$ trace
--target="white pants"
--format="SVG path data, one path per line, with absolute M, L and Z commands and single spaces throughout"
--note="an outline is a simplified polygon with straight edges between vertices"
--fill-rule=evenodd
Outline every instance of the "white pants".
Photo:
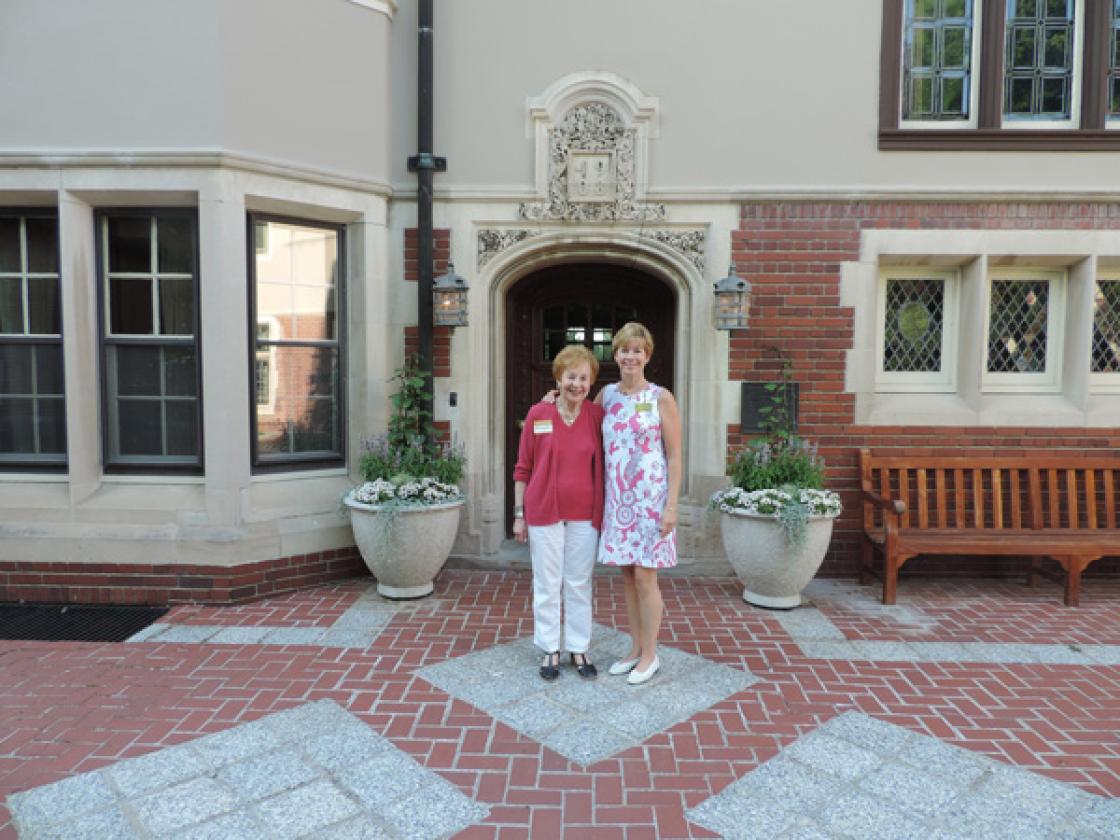
M 534 643 L 545 652 L 561 650 L 561 612 L 563 607 L 563 637 L 568 652 L 586 653 L 590 645 L 592 614 L 592 576 L 598 541 L 598 532 L 589 521 L 568 521 L 546 526 L 528 526 L 533 573 Z

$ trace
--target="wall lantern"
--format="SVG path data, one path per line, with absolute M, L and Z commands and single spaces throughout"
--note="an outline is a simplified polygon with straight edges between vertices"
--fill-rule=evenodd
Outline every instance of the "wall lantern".
M 714 284 L 714 290 L 716 301 L 715 316 L 716 328 L 722 330 L 745 329 L 748 325 L 751 296 L 751 284 L 736 274 L 735 265 L 731 264 L 728 275 Z
M 454 272 L 453 263 L 449 262 L 447 272 L 433 282 L 433 318 L 435 326 L 447 326 L 452 327 L 468 325 L 468 313 L 467 294 L 469 287 L 465 279 Z

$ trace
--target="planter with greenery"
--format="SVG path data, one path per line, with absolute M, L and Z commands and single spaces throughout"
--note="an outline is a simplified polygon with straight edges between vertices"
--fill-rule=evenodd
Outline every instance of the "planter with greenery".
M 834 519 L 841 511 L 839 495 L 824 488 L 825 465 L 815 446 L 796 436 L 788 391 L 788 368 L 781 381 L 766 385 L 770 398 L 760 411 L 765 436 L 755 440 L 738 453 L 729 470 L 731 486 L 714 494 L 711 503 L 721 511 L 721 530 L 727 558 L 744 586 L 743 599 L 751 604 L 772 609 L 792 609 L 800 604 L 800 592 L 817 572 L 828 549 Z
M 465 497 L 457 485 L 463 475 L 465 460 L 461 448 L 435 441 L 430 414 L 423 404 L 423 387 L 428 373 L 419 369 L 413 356 L 393 375 L 398 391 L 392 396 L 393 413 L 386 433 L 365 442 L 360 468 L 364 483 L 351 491 L 343 500 L 350 513 L 356 542 L 365 563 L 375 577 L 379 594 L 396 599 L 424 597 L 433 591 L 433 581 L 448 557 L 455 537 Z

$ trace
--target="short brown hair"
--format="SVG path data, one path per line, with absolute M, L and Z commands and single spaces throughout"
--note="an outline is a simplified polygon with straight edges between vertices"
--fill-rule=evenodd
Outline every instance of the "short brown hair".
M 590 368 L 592 385 L 596 379 L 599 368 L 599 362 L 588 348 L 582 345 L 572 344 L 563 348 L 554 358 L 552 368 L 554 379 L 559 380 L 565 371 L 582 363 L 587 363 Z
M 653 356 L 654 342 L 651 333 L 643 324 L 636 322 L 627 322 L 615 333 L 612 343 L 612 352 L 617 352 L 623 345 L 635 340 L 642 342 L 647 355 Z

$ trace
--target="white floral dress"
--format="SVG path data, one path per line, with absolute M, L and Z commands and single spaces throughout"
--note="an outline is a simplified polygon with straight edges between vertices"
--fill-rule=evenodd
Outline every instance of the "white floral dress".
M 605 506 L 598 558 L 600 563 L 618 566 L 634 565 L 650 568 L 667 568 L 677 565 L 675 530 L 663 539 L 660 535 L 660 521 L 668 496 L 668 475 L 658 403 L 661 388 L 652 384 L 632 395 L 623 395 L 614 383 L 604 387 L 602 404 L 605 412 L 602 429 L 605 467 Z

